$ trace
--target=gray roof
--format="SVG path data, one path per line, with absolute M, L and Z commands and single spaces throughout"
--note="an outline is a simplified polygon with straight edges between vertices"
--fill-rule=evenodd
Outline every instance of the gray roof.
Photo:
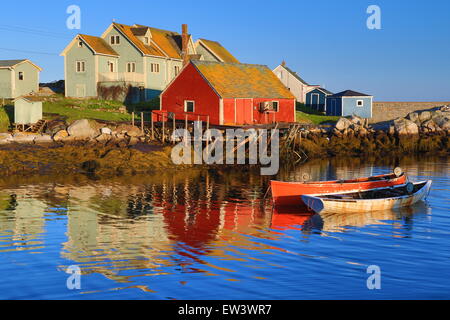
M 26 61 L 26 59 L 21 59 L 23 60 L 0 60 L 0 67 L 12 67 L 22 62 Z
M 284 68 L 290 73 L 297 79 L 305 85 L 309 85 L 307 86 L 311 85 L 309 84 L 305 81 L 295 72 L 289 68 L 285 65 L 282 65 L 283 67 Z
M 333 97 L 338 97 L 353 96 L 361 96 L 361 97 L 365 96 L 369 97 L 370 95 L 365 94 L 361 93 L 351 90 L 347 90 L 340 92 L 333 95 Z
M 319 87 L 317 88 L 316 88 L 308 92 L 308 93 L 317 90 L 321 91 L 327 95 L 331 95 L 335 94 L 330 91 L 324 88 L 320 87 Z

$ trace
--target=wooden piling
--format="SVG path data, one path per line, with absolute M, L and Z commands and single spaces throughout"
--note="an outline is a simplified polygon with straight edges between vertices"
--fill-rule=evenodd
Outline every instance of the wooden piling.
M 136 113 L 132 112 L 132 126 L 135 126 L 135 114 Z
M 155 138 L 154 126 L 153 111 L 151 113 L 151 139 L 154 140 Z
M 143 135 L 144 133 L 144 114 L 145 113 L 141 112 L 141 131 Z

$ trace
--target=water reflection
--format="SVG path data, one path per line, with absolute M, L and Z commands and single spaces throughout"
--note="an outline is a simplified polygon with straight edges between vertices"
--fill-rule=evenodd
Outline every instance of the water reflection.
M 288 231 L 299 231 L 311 241 L 315 235 L 346 232 L 358 228 L 374 225 L 391 225 L 393 237 L 408 237 L 414 228 L 414 216 L 431 214 L 431 208 L 425 203 L 398 211 L 351 214 L 316 215 L 309 212 L 273 211 L 269 200 L 263 199 L 268 185 L 268 178 L 251 173 L 238 173 L 216 174 L 198 171 L 170 175 L 133 177 L 93 182 L 84 177 L 41 178 L 45 181 L 0 181 L 3 190 L 0 194 L 0 257 L 4 252 L 26 250 L 37 254 L 46 250 L 45 238 L 52 238 L 45 224 L 58 222 L 58 230 L 62 230 L 64 239 L 61 243 L 60 255 L 64 262 L 59 266 L 61 270 L 67 263 L 80 265 L 84 274 L 101 274 L 119 283 L 137 283 L 139 289 L 153 293 L 152 287 L 139 283 L 138 278 L 184 273 L 200 273 L 211 277 L 221 273 L 245 272 L 233 264 L 224 266 L 224 260 L 245 264 L 250 268 L 259 267 L 262 260 L 258 254 L 265 254 L 278 247 L 274 244 Z M 364 165 L 361 160 L 334 159 L 314 161 L 300 167 L 280 172 L 279 179 L 297 180 L 304 171 L 310 173 L 314 180 L 327 179 L 341 179 L 385 173 L 391 169 L 394 160 L 373 164 Z M 400 162 L 406 172 L 414 178 L 426 176 L 448 176 L 450 166 L 436 165 L 445 160 Z

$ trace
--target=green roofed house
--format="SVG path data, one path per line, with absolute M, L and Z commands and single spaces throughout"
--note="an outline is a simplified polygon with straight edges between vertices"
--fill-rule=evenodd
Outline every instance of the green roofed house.
M 83 98 L 94 97 L 111 100 L 119 100 L 133 103 L 150 100 L 158 96 L 166 87 L 180 72 L 190 59 L 215 60 L 215 56 L 207 51 L 198 52 L 186 25 L 182 25 L 182 34 L 174 32 L 136 24 L 131 26 L 113 22 L 100 37 L 78 34 L 64 50 L 61 55 L 65 57 L 65 91 L 67 97 Z M 226 50 L 224 49 L 217 54 L 222 56 Z M 214 53 L 219 49 L 213 47 Z
M 23 59 L 21 60 L 0 60 L 0 98 L 8 99 L 12 99 L 35 92 L 39 92 L 39 73 L 43 70 L 28 59 Z

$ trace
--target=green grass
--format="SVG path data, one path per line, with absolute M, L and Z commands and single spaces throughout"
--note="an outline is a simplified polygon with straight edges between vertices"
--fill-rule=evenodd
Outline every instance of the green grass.
M 10 125 L 10 118 L 6 109 L 7 107 L 0 106 L 0 132 L 8 132 L 8 129 Z
M 308 107 L 301 103 L 297 103 L 296 107 L 297 113 L 297 122 L 311 124 L 319 125 L 321 124 L 336 123 L 339 119 L 341 117 L 335 116 L 327 116 L 323 113 L 316 110 Z
M 123 114 L 119 112 L 119 108 L 123 106 L 123 103 L 115 101 L 93 100 L 95 99 L 83 100 L 67 98 L 60 96 L 56 98 L 52 97 L 50 101 L 45 101 L 43 104 L 44 119 L 48 119 L 55 118 L 56 115 L 65 118 L 69 123 L 75 120 L 86 119 L 112 121 L 130 121 L 132 117 L 130 113 Z

